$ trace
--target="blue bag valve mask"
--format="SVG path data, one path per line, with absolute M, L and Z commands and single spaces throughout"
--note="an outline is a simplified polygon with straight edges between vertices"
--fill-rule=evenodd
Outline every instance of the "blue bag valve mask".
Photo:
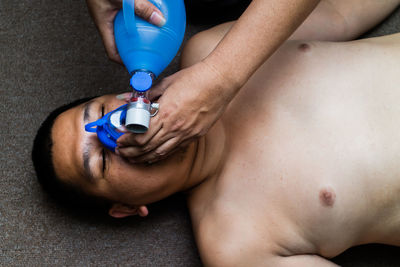
M 161 27 L 155 26 L 135 15 L 134 4 L 134 0 L 122 0 L 122 8 L 117 14 L 114 21 L 114 36 L 118 52 L 126 68 L 131 76 L 130 83 L 134 92 L 133 96 L 130 102 L 108 113 L 97 121 L 90 123 L 85 126 L 86 131 L 91 132 L 96 132 L 99 139 L 104 146 L 114 152 L 117 145 L 116 141 L 123 133 L 117 129 L 125 126 L 125 130 L 135 133 L 145 133 L 149 127 L 150 117 L 156 115 L 158 110 L 158 103 L 151 103 L 147 97 L 148 91 L 152 85 L 154 79 L 163 71 L 176 55 L 183 40 L 186 26 L 186 17 L 184 4 L 184 0 L 148 0 L 153 4 L 163 13 L 166 19 L 166 23 Z M 151 113 L 152 108 L 157 112 Z
M 129 103 L 121 106 L 114 110 L 109 112 L 99 119 L 85 125 L 85 131 L 90 132 L 97 133 L 98 138 L 103 145 L 108 149 L 113 152 L 117 146 L 117 139 L 123 135 L 122 129 L 135 133 L 143 133 L 147 131 L 146 124 L 140 124 L 142 118 L 151 117 L 155 116 L 158 112 L 158 103 L 152 103 L 146 98 L 140 95 L 134 95 Z M 127 124 L 127 113 L 133 111 L 134 113 L 133 119 L 140 118 L 135 124 Z M 149 113 L 142 117 L 142 112 Z
M 93 122 L 89 123 L 85 125 L 85 130 L 88 132 L 93 132 L 97 133 L 98 138 L 105 147 L 110 150 L 114 152 L 117 146 L 116 142 L 118 138 L 124 134 L 124 133 L 118 130 L 125 124 L 126 112 L 127 103 L 114 110 L 106 114 L 101 118 Z

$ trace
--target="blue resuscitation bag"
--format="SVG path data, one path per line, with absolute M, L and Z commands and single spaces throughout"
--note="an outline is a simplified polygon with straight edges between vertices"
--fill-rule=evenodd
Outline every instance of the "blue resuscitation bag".
M 128 71 L 132 75 L 135 71 L 142 70 L 151 72 L 157 77 L 168 65 L 176 55 L 182 43 L 186 26 L 186 16 L 184 2 L 183 0 L 148 0 L 152 3 L 162 12 L 167 22 L 161 27 L 156 26 L 136 16 L 134 12 L 134 0 L 123 0 L 123 9 L 118 12 L 114 21 L 114 32 L 115 40 L 119 55 Z

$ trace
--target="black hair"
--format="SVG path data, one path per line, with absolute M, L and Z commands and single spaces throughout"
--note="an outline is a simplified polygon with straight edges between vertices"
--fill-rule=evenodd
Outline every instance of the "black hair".
M 67 208 L 99 212 L 103 212 L 111 206 L 111 202 L 105 199 L 87 194 L 77 186 L 65 182 L 59 179 L 54 168 L 52 150 L 53 145 L 52 134 L 52 128 L 57 117 L 64 112 L 85 102 L 89 101 L 94 98 L 94 97 L 75 100 L 71 103 L 64 105 L 52 111 L 41 125 L 34 140 L 32 152 L 32 160 L 37 176 L 39 182 L 45 191 L 58 203 Z

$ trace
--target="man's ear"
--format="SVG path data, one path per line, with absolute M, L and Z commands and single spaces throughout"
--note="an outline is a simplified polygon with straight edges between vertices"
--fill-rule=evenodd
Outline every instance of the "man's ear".
M 119 203 L 116 203 L 112 205 L 112 206 L 109 210 L 109 215 L 115 218 L 124 218 L 130 216 L 132 216 L 137 214 L 137 207 L 127 205 Z
M 146 206 L 139 206 L 139 207 L 127 205 L 120 203 L 115 203 L 109 210 L 109 215 L 115 218 L 123 218 L 139 214 L 139 216 L 144 217 L 148 215 L 148 210 Z
M 137 210 L 137 211 L 139 215 L 139 216 L 144 217 L 146 217 L 147 216 L 149 212 L 148 213 L 148 208 L 146 206 L 142 205 L 143 206 L 139 206 Z

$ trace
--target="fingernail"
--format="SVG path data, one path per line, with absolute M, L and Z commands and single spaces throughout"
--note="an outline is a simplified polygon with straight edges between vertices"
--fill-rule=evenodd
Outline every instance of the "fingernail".
M 156 25 L 161 27 L 162 26 L 166 23 L 166 19 L 161 15 L 158 12 L 154 11 L 151 15 L 149 19 L 151 23 L 155 24 Z
M 120 155 L 120 152 L 118 148 L 115 148 L 115 154 Z
M 122 93 L 124 94 L 120 94 L 115 97 L 119 100 L 123 100 L 128 99 L 131 97 L 131 93 Z

